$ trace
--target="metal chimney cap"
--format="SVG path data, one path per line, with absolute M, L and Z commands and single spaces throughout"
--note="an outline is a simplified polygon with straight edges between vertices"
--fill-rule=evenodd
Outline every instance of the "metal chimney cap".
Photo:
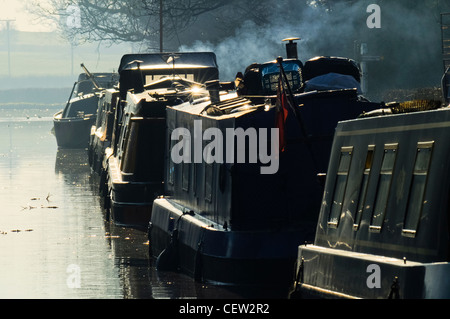
M 297 40 L 301 40 L 301 38 L 296 37 L 292 37 L 290 38 L 286 38 L 281 41 L 284 42 L 288 41 L 292 43 L 292 42 Z

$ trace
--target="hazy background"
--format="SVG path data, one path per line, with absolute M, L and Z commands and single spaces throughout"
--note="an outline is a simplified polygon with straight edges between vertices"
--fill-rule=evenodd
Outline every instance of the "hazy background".
M 382 98 L 384 93 L 392 89 L 410 89 L 438 87 L 443 71 L 441 49 L 440 11 L 450 10 L 450 1 L 429 0 L 425 1 L 390 1 L 386 0 L 370 1 L 335 1 L 331 7 L 320 5 L 321 1 L 283 0 L 274 2 L 266 1 L 268 5 L 263 20 L 244 15 L 231 20 L 233 8 L 209 12 L 201 16 L 191 25 L 165 39 L 165 51 L 214 51 L 218 58 L 221 80 L 226 81 L 233 80 L 235 74 L 254 62 L 266 62 L 286 53 L 281 39 L 288 37 L 302 37 L 298 44 L 299 57 L 303 62 L 315 56 L 324 55 L 341 56 L 357 58 L 354 42 L 366 43 L 370 55 L 382 57 L 381 61 L 369 62 L 369 95 L 377 99 Z M 30 5 L 31 1 L 0 0 L 0 92 L 0 103 L 21 100 L 65 100 L 76 77 L 82 71 L 79 66 L 82 62 L 93 72 L 107 72 L 116 71 L 122 54 L 136 52 L 149 52 L 148 45 L 133 43 L 110 44 L 97 42 L 72 45 L 56 29 L 54 25 L 38 20 L 25 9 L 24 5 Z M 365 23 L 368 17 L 367 6 L 372 3 L 378 4 L 381 9 L 381 29 L 369 29 Z M 14 20 L 9 23 L 9 31 L 5 20 Z

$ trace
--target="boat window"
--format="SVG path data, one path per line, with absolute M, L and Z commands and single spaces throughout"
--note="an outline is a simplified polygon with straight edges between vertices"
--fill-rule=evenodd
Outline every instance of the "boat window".
M 398 145 L 397 143 L 393 144 L 385 144 L 383 159 L 379 178 L 378 182 L 377 191 L 374 208 L 371 221 L 370 230 L 377 232 L 381 231 L 382 224 L 383 224 L 386 211 L 394 167 L 397 153 Z
M 353 147 L 342 147 L 340 157 L 336 180 L 334 187 L 333 197 L 329 219 L 328 224 L 329 227 L 337 227 L 341 215 L 344 198 L 348 177 L 352 156 L 353 151 Z
M 412 180 L 409 192 L 408 204 L 402 233 L 406 236 L 414 237 L 417 230 L 422 209 L 425 201 L 423 200 L 425 191 L 427 178 L 431 160 L 431 158 L 434 142 L 419 142 L 417 148 Z
M 213 164 L 204 163 L 205 171 L 205 200 L 209 202 L 212 202 L 212 190 L 213 182 L 212 184 L 213 172 Z
M 193 169 L 192 178 L 192 190 L 194 195 L 197 196 L 197 170 L 198 170 L 197 166 L 198 164 L 194 162 L 192 164 L 192 171 Z
M 208 153 L 207 158 L 203 161 L 204 165 L 205 173 L 204 171 L 205 181 L 204 185 L 205 187 L 204 193 L 205 195 L 205 200 L 209 202 L 212 202 L 212 197 L 213 189 L 212 191 L 213 185 L 213 168 L 214 170 L 213 162 L 211 158 L 211 152 L 206 152 Z M 204 141 L 203 149 L 205 149 L 206 143 L 206 141 Z
M 277 88 L 280 71 L 279 67 L 277 63 L 265 64 L 261 69 L 261 73 L 263 84 L 264 89 L 268 91 L 276 92 Z M 294 91 L 301 87 L 301 68 L 299 64 L 293 61 L 284 61 L 282 64 L 288 80 L 291 87 Z
M 148 85 L 160 80 L 165 79 L 163 78 L 171 77 L 171 75 L 167 74 L 150 74 L 145 76 L 145 85 Z M 190 73 L 180 73 L 176 72 L 176 76 L 181 77 L 179 78 L 186 79 L 192 81 L 194 81 L 194 74 Z
M 170 141 L 169 145 L 168 156 L 167 155 L 169 163 L 168 164 L 168 183 L 172 185 L 174 185 L 174 177 L 175 165 L 170 155 L 173 148 L 178 141 L 174 140 L 171 140 L 172 131 L 169 132 L 168 140 Z
M 138 140 L 139 136 L 139 131 L 140 121 L 135 121 L 130 119 L 129 124 L 129 128 L 126 133 L 126 137 L 124 140 L 123 155 L 121 163 L 121 171 L 125 173 L 134 173 L 136 169 L 136 162 L 137 158 L 136 149 L 136 144 Z
M 94 88 L 94 86 L 91 80 L 87 80 L 83 81 L 80 81 L 77 86 L 76 91 L 74 91 L 74 95 L 80 95 L 87 94 L 92 92 Z
M 188 191 L 189 189 L 190 175 L 190 171 L 191 163 L 187 163 L 183 161 L 182 166 L 182 188 L 184 191 Z
M 374 158 L 375 145 L 369 145 L 366 158 L 363 175 L 361 183 L 360 191 L 357 205 L 357 209 L 355 218 L 353 226 L 354 230 L 358 229 L 361 221 L 363 210 L 366 205 L 366 201 L 367 189 L 371 171 L 372 171 L 373 158 Z
M 118 148 L 119 146 L 119 150 L 120 156 L 123 151 L 125 147 L 126 135 L 127 137 L 129 127 L 125 124 L 120 124 L 121 126 L 119 133 L 119 143 Z M 127 113 L 122 116 L 121 123 L 127 123 L 128 121 L 129 114 Z

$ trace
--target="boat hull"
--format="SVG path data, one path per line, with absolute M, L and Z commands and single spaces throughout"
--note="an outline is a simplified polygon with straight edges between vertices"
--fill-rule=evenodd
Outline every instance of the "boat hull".
M 151 217 L 152 207 L 151 203 L 123 203 L 111 201 L 110 208 L 110 217 L 114 224 L 118 226 L 129 227 L 145 230 Z
M 179 269 L 200 281 L 209 283 L 235 286 L 258 287 L 269 287 L 283 296 L 287 297 L 289 285 L 292 281 L 292 273 L 297 251 L 297 244 L 313 239 L 312 226 L 305 223 L 302 227 L 264 231 L 232 231 L 201 217 L 200 215 L 189 212 L 169 199 L 165 198 L 159 198 L 154 200 L 151 222 L 149 228 L 149 238 L 151 254 L 157 258 L 157 269 Z
M 351 299 L 356 298 L 379 299 L 397 298 L 406 299 L 450 299 L 450 280 L 448 276 L 450 269 L 450 263 L 446 262 L 424 263 L 376 255 L 345 251 L 312 245 L 301 245 L 299 249 L 299 259 L 303 262 L 298 262 L 296 272 L 298 281 L 294 293 L 290 295 L 298 298 Z
M 163 182 L 143 182 L 123 181 L 117 159 L 116 157 L 112 156 L 108 158 L 108 179 L 107 183 L 109 198 L 109 207 L 110 218 L 116 225 L 143 229 L 147 229 L 151 216 L 153 199 L 162 192 Z
M 90 138 L 90 130 L 96 119 L 95 115 L 88 115 L 84 117 L 78 118 L 80 117 L 62 118 L 62 110 L 61 112 L 56 113 L 53 119 L 54 128 L 54 132 L 56 139 L 58 147 L 61 148 L 75 149 L 84 148 L 88 147 Z

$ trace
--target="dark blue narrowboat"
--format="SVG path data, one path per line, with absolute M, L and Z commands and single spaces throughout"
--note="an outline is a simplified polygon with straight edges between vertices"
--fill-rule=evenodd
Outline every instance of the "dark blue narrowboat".
M 336 129 L 315 238 L 313 244 L 299 245 L 294 282 L 291 298 L 398 298 L 411 299 L 434 298 L 450 298 L 450 226 L 449 214 L 450 204 L 450 167 L 449 163 L 450 117 L 448 79 L 448 72 L 443 79 L 444 102 L 432 100 L 419 100 L 388 104 L 380 110 L 369 112 L 360 118 L 340 122 Z
M 164 194 L 155 199 L 148 231 L 150 252 L 156 259 L 157 268 L 183 271 L 203 282 L 252 287 L 267 287 L 286 296 L 292 280 L 292 272 L 299 244 L 313 241 L 323 189 L 322 173 L 326 172 L 335 128 L 338 121 L 354 118 L 381 105 L 361 99 L 355 87 L 316 89 L 305 92 L 304 64 L 293 55 L 287 58 L 249 66 L 244 73 L 238 73 L 235 84 L 238 91 L 219 94 L 210 86 L 211 100 L 195 100 L 167 108 L 167 124 L 165 158 Z M 322 57 L 307 64 L 320 76 L 336 72 L 336 64 L 344 63 L 347 70 L 355 68 L 352 60 Z M 290 106 L 281 113 L 282 105 L 286 105 L 287 98 Z M 322 63 L 325 59 L 332 66 L 327 69 Z M 285 114 L 284 121 L 278 122 L 280 114 Z M 312 66 L 316 63 L 320 64 L 320 71 Z
M 205 82 L 218 79 L 218 70 L 215 54 L 207 52 L 191 52 L 189 53 L 167 53 L 135 54 L 123 56 L 119 69 L 120 78 L 119 82 L 119 103 L 115 110 L 114 123 L 111 140 L 111 146 L 106 148 L 104 161 L 105 181 L 106 207 L 109 212 L 109 218 L 117 225 L 147 229 L 149 222 L 154 198 L 163 193 L 164 154 L 166 139 L 166 106 L 176 105 L 200 96 L 209 96 L 204 88 Z

